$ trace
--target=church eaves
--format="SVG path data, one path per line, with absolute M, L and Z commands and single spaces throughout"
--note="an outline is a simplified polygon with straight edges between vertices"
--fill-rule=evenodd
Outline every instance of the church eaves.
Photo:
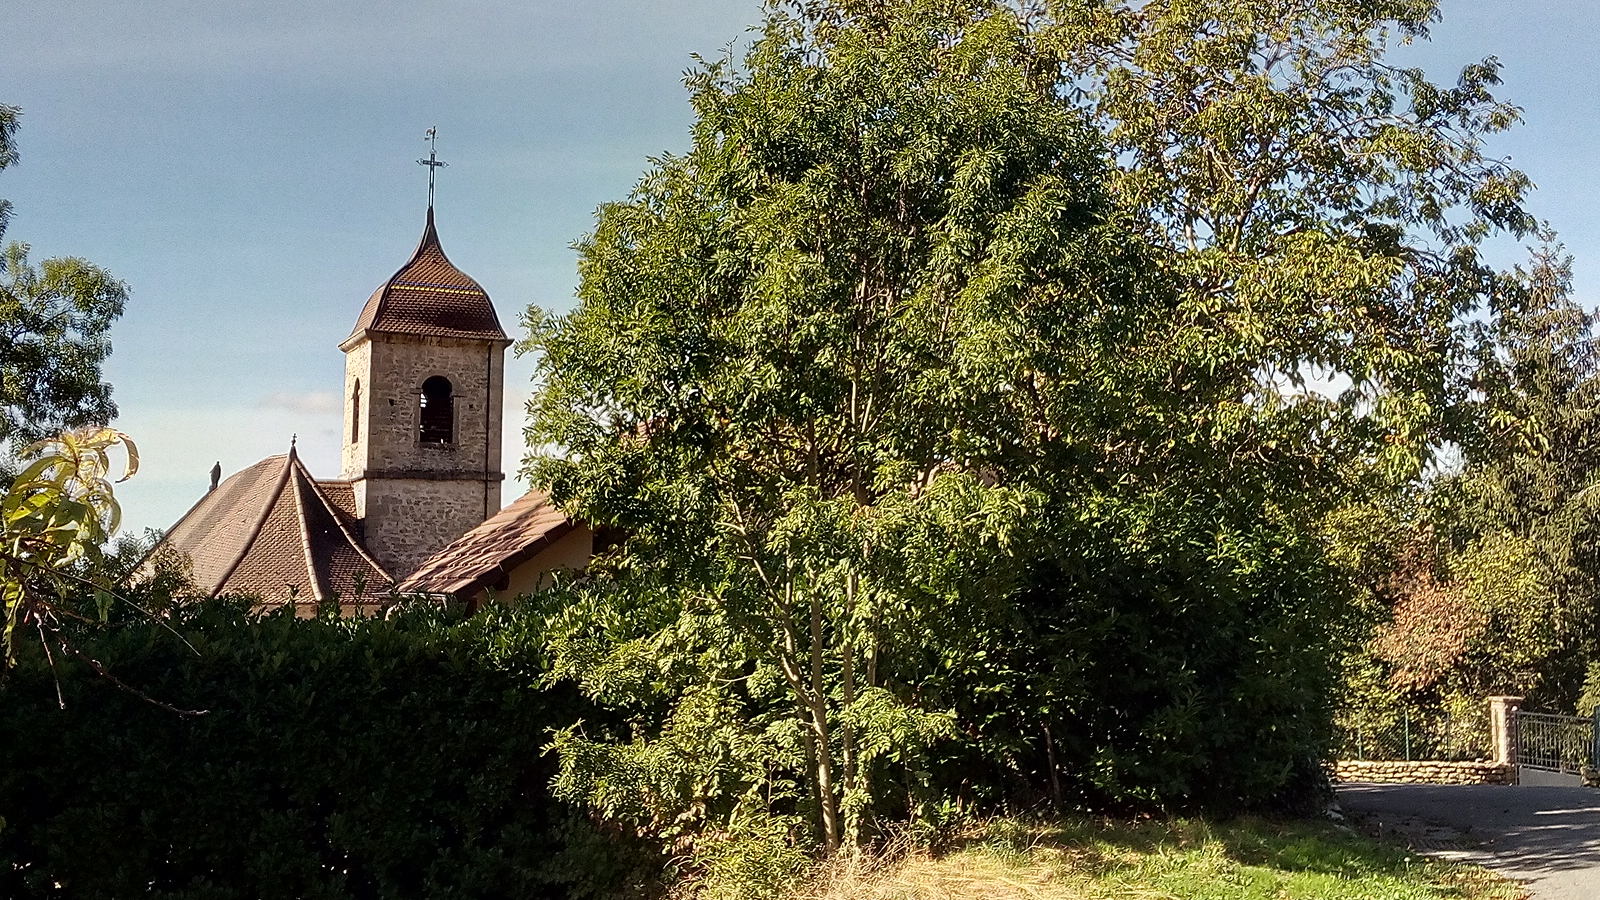
M 372 331 L 423 336 L 509 341 L 499 322 L 490 298 L 481 286 L 451 263 L 442 249 L 435 226 L 432 206 L 428 209 L 425 231 L 412 258 L 369 298 L 345 346 Z

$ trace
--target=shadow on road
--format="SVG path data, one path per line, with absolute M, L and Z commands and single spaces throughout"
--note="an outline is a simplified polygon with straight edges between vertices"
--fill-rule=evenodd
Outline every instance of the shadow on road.
M 1509 876 L 1529 881 L 1533 896 L 1553 900 L 1600 897 L 1600 790 L 1572 786 L 1414 785 L 1380 785 L 1348 784 L 1339 786 L 1338 795 L 1345 812 L 1369 828 L 1407 840 L 1417 849 L 1486 864 Z

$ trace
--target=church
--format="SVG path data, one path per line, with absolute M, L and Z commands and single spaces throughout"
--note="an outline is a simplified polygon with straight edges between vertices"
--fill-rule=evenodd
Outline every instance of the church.
M 194 588 L 205 595 L 246 594 L 258 597 L 265 609 L 291 605 L 310 616 L 321 603 L 337 602 L 345 614 L 374 614 L 400 595 L 452 596 L 474 607 L 493 595 L 512 596 L 535 589 L 557 571 L 582 569 L 593 553 L 594 533 L 555 508 L 536 490 L 501 509 L 503 474 L 501 450 L 505 350 L 511 345 L 486 290 L 450 262 L 440 243 L 430 196 L 424 232 L 412 257 L 371 295 L 339 349 L 345 354 L 342 471 L 337 479 L 316 479 L 299 459 L 292 441 L 287 453 L 267 458 L 222 480 L 214 470 L 212 488 L 167 533 L 157 550 L 175 551 L 187 560 Z

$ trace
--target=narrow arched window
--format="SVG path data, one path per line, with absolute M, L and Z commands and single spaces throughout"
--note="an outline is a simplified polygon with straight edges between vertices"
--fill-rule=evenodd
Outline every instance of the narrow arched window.
M 350 430 L 352 443 L 359 443 L 361 435 L 360 430 L 361 406 L 361 386 L 358 378 L 354 383 L 352 391 L 352 402 L 351 407 L 352 411 L 351 426 Z
M 422 385 L 420 397 L 420 442 L 427 444 L 448 444 L 453 442 L 453 411 L 452 388 L 450 381 L 442 376 L 434 376 L 427 379 Z

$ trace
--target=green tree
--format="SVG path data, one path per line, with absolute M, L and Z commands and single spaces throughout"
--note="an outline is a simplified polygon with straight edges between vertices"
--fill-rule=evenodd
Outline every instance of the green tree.
M 637 742 L 619 744 L 563 733 L 561 791 L 668 833 L 794 813 L 830 848 L 847 843 L 890 796 L 921 802 L 923 781 L 959 767 L 990 785 L 1019 780 L 1055 793 L 1158 804 L 1263 802 L 1315 767 L 1326 747 L 1337 652 L 1354 637 L 1352 576 L 1337 556 L 1328 518 L 1358 502 L 1382 502 L 1418 476 L 1442 439 L 1462 433 L 1457 410 L 1470 390 L 1466 320 L 1497 283 L 1475 250 L 1486 233 L 1527 228 L 1521 174 L 1482 154 L 1482 139 L 1516 120 L 1492 95 L 1493 62 L 1469 67 L 1453 89 L 1383 62 L 1389 29 L 1423 37 L 1433 4 L 1361 2 L 1137 2 L 1030 6 L 900 0 L 779 5 L 741 70 L 711 64 L 690 78 L 699 120 L 689 154 L 658 160 L 627 202 L 606 206 L 581 250 L 580 307 L 564 318 L 531 317 L 543 384 L 528 441 L 551 449 L 534 470 L 575 513 L 628 535 L 601 578 L 579 588 L 553 643 L 560 671 L 637 714 Z
M 1533 668 L 1542 676 L 1545 699 L 1564 706 L 1574 703 L 1584 663 L 1598 657 L 1596 617 L 1600 615 L 1600 444 L 1600 355 L 1595 346 L 1594 317 L 1571 298 L 1571 258 L 1547 235 L 1526 269 L 1519 267 L 1490 328 L 1489 348 L 1479 369 L 1482 426 L 1481 439 L 1469 448 L 1462 480 L 1463 524 L 1483 540 L 1505 535 L 1528 543 L 1549 590 L 1531 606 L 1552 631 L 1552 652 Z M 1496 685 L 1530 692 L 1540 685 Z
M 111 387 L 102 380 L 101 367 L 111 351 L 108 328 L 123 313 L 128 288 L 103 269 L 79 258 L 51 258 L 36 266 L 28 261 L 28 244 L 13 242 L 0 248 L 0 483 L 11 472 L 11 455 L 29 443 L 45 439 L 64 429 L 107 424 L 118 412 L 111 398 Z M 18 161 L 15 138 L 20 110 L 0 103 L 0 171 Z M 0 200 L 0 237 L 12 212 L 9 201 Z
M 19 156 L 15 146 L 15 136 L 19 123 L 20 108 L 0 103 L 0 170 L 18 162 Z M 12 210 L 12 204 L 7 200 L 0 197 L 0 238 L 3 238 Z
M 1131 227 L 1164 252 L 1153 257 L 1179 293 L 1173 327 L 1162 331 L 1156 356 L 1172 366 L 1170 383 L 1192 408 L 1222 404 L 1212 418 L 1218 439 L 1204 442 L 1204 455 L 1233 439 L 1245 450 L 1273 441 L 1303 464 L 1304 498 L 1321 505 L 1331 498 L 1319 485 L 1379 473 L 1411 478 L 1468 391 L 1464 315 L 1479 309 L 1494 289 L 1493 275 L 1476 254 L 1479 240 L 1497 229 L 1523 235 L 1534 225 L 1520 203 L 1530 184 L 1523 174 L 1484 154 L 1483 139 L 1517 122 L 1516 108 L 1491 96 L 1500 68 L 1492 58 L 1465 68 L 1456 87 L 1435 86 L 1420 70 L 1395 68 L 1385 60 L 1389 38 L 1424 39 L 1439 5 L 1428 0 L 1268 0 L 1159 0 L 1060 5 L 1046 33 L 1078 61 L 1077 77 L 1118 160 L 1112 187 Z M 1331 402 L 1305 388 L 1309 379 L 1343 387 Z
M 1416 709 L 1480 710 L 1486 694 L 1519 694 L 1542 706 L 1589 709 L 1600 692 L 1584 689 L 1585 669 L 1595 661 L 1600 588 L 1596 581 L 1600 469 L 1600 357 L 1594 345 L 1594 317 L 1571 298 L 1571 259 L 1547 232 L 1527 265 L 1515 268 L 1502 282 L 1487 322 L 1480 324 L 1473 382 L 1479 396 L 1469 407 L 1475 426 L 1464 435 L 1460 462 L 1416 493 L 1405 550 L 1368 553 L 1381 562 L 1372 583 L 1380 623 L 1370 643 L 1351 660 L 1350 716 L 1362 716 L 1403 705 Z
M 1439 538 L 1432 563 L 1460 594 L 1477 626 L 1471 639 L 1439 674 L 1436 693 L 1475 698 L 1491 693 L 1516 693 L 1542 704 L 1568 708 L 1577 703 L 1586 665 L 1596 658 L 1596 616 L 1600 614 L 1600 488 L 1600 355 L 1595 349 L 1594 317 L 1571 298 L 1571 260 L 1548 233 L 1526 267 L 1517 267 L 1506 281 L 1488 323 L 1482 326 L 1475 383 L 1481 397 L 1473 406 L 1478 427 L 1465 440 L 1461 470 L 1435 483 L 1430 496 L 1432 528 Z M 1386 633 L 1400 641 L 1411 633 L 1399 615 Z
M 773 10 L 741 73 L 726 63 L 702 66 L 689 77 L 698 121 L 689 153 L 658 160 L 627 201 L 603 207 L 594 234 L 581 243 L 580 307 L 562 319 L 531 318 L 543 385 L 528 440 L 564 451 L 536 461 L 536 476 L 581 517 L 628 534 L 609 581 L 590 589 L 553 645 L 560 668 L 596 695 L 626 704 L 661 696 L 671 710 L 632 744 L 606 745 L 569 730 L 555 743 L 564 763 L 558 791 L 668 832 L 750 820 L 754 812 L 794 816 L 830 850 L 857 839 L 886 779 L 914 793 L 918 761 L 933 740 L 953 733 L 948 701 L 928 680 L 967 653 L 1014 577 L 1010 544 L 1040 497 L 1013 474 L 1053 435 L 1039 396 L 1065 377 L 1087 380 L 1137 337 L 1131 323 L 1154 297 L 1118 283 L 1134 254 L 1106 224 L 1101 149 L 1084 115 L 1057 94 L 1056 64 L 1035 54 L 1018 19 L 992 3 L 948 5 L 917 0 L 852 11 L 829 7 Z M 1105 335 L 1089 345 L 1070 337 L 1088 329 Z
M 0 252 L 0 438 L 12 451 L 61 430 L 106 423 L 117 415 L 110 385 L 103 381 L 101 367 L 111 351 L 109 327 L 122 313 L 127 295 L 125 285 L 97 266 L 77 258 L 49 258 L 36 268 L 28 261 L 28 245 L 13 241 Z
M 1492 97 L 1499 69 L 1492 59 L 1466 67 L 1455 86 L 1443 87 L 1385 60 L 1391 35 L 1422 40 L 1438 9 L 1430 2 L 1158 0 L 1049 5 L 1037 33 L 1069 61 L 1064 89 L 1078 93 L 1114 152 L 1110 192 L 1174 296 L 1169 318 L 1151 328 L 1116 383 L 1129 401 L 1093 423 L 1099 440 L 1056 445 L 1049 548 L 1036 572 L 1015 668 L 1032 710 L 1005 750 L 1048 782 L 1085 781 L 1096 796 L 1230 805 L 1267 799 L 1296 780 L 1318 778 L 1340 655 L 1361 638 L 1358 569 L 1346 566 L 1354 511 L 1388 507 L 1422 475 L 1440 445 L 1468 434 L 1472 365 L 1469 317 L 1493 295 L 1498 280 L 1477 254 L 1480 240 L 1498 230 L 1521 235 L 1533 224 L 1521 207 L 1528 179 L 1484 152 L 1484 138 L 1515 124 L 1516 109 Z

